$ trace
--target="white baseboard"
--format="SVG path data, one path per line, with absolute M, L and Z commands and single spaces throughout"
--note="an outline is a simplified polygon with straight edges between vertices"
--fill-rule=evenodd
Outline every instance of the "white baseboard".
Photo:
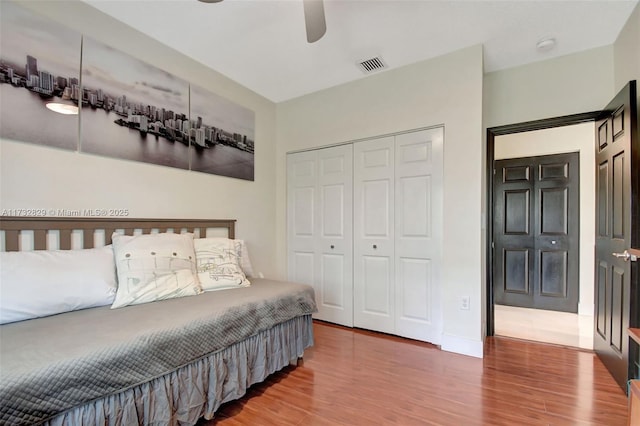
M 478 341 L 466 338 L 442 333 L 441 349 L 445 351 L 466 355 L 478 358 L 483 358 L 483 341 Z

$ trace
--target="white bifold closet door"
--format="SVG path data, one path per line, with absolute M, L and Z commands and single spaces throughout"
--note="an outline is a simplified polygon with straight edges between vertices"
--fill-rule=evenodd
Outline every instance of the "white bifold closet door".
M 443 204 L 442 190 L 443 128 L 426 130 L 354 143 L 354 326 L 380 331 L 439 344 L 442 328 L 440 285 L 442 240 Z
M 396 194 L 395 203 L 395 314 L 396 334 L 440 345 L 442 330 L 442 302 L 441 293 L 442 283 L 441 274 L 443 239 L 443 135 L 444 131 L 442 127 L 423 131 L 403 134 L 396 136 L 395 175 Z
M 352 144 L 287 155 L 287 166 L 288 275 L 290 280 L 313 285 L 319 312 L 313 317 L 347 326 L 353 326 L 353 256 L 352 205 L 353 200 L 352 179 L 353 171 Z
M 395 302 L 394 219 L 394 194 L 395 190 L 394 177 L 395 137 L 386 137 L 354 143 L 354 307 L 354 325 L 357 327 L 391 333 L 395 333 L 394 318 Z

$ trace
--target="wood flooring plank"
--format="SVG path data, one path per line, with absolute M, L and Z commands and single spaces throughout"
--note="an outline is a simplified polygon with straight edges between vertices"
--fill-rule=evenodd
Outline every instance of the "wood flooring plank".
M 377 333 L 340 327 L 317 321 L 314 325 L 315 346 L 305 352 L 304 363 L 297 367 L 289 367 L 269 377 L 265 382 L 252 386 L 244 398 L 223 405 L 212 421 L 200 421 L 199 426 L 278 425 L 368 425 L 463 425 L 467 426 L 502 425 L 599 425 L 614 426 L 626 424 L 627 399 L 595 354 L 588 351 L 505 338 L 488 338 L 485 344 L 485 358 L 479 359 L 442 351 L 432 345 Z

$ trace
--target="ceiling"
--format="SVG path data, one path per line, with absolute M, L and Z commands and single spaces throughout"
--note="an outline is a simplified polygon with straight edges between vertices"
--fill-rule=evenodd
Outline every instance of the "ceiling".
M 469 0 L 325 0 L 326 36 L 311 45 L 306 40 L 302 0 L 225 0 L 219 3 L 205 3 L 195 0 L 84 0 L 88 4 L 198 61 L 274 102 L 278 102 L 365 77 L 356 63 L 379 55 L 390 69 L 396 68 L 477 44 L 484 44 L 484 72 L 508 68 L 613 43 L 639 0 L 511 0 L 507 1 Z M 557 42 L 555 48 L 546 52 L 536 51 L 536 42 L 552 36 Z

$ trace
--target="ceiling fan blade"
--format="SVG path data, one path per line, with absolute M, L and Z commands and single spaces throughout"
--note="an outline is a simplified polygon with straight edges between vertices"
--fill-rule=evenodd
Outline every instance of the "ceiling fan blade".
M 323 0 L 303 0 L 307 39 L 308 43 L 312 43 L 318 41 L 326 33 L 326 25 Z

